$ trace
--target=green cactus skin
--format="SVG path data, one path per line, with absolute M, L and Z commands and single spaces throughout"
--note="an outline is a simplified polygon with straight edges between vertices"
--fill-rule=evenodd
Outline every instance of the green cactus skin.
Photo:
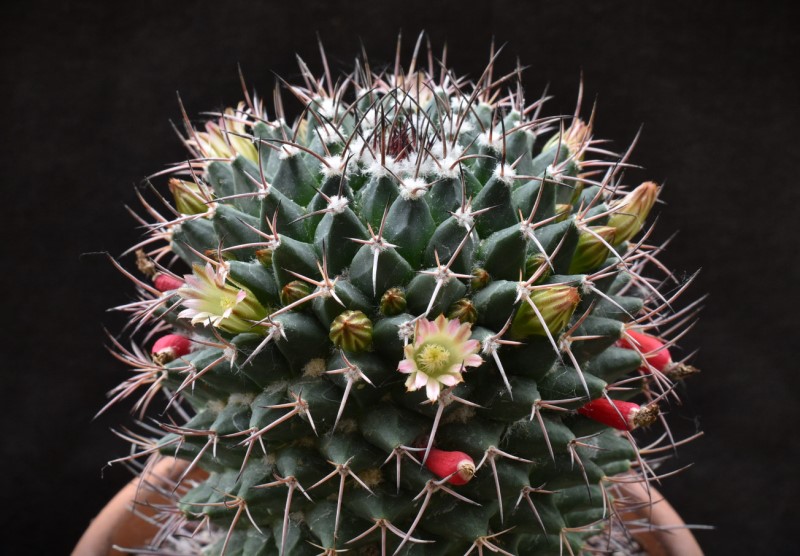
M 540 117 L 542 99 L 526 106 L 515 74 L 494 77 L 494 59 L 475 84 L 436 67 L 412 66 L 396 73 L 373 73 L 364 60 L 336 87 L 328 70 L 318 79 L 300 62 L 305 86 L 285 86 L 306 108 L 290 126 L 278 101 L 272 118 L 255 95 L 197 130 L 186 120 L 190 161 L 170 169 L 175 210 L 166 217 L 145 200 L 148 214 L 157 215 L 148 238 L 137 247 L 141 278 L 123 270 L 140 288 L 142 301 L 126 306 L 133 329 L 185 335 L 193 341 L 193 351 L 164 365 L 114 340 L 120 357 L 136 374 L 112 392 L 112 403 L 145 391 L 134 407 L 143 415 L 159 391 L 167 395 L 173 417 L 141 434 L 125 434 L 135 448 L 126 463 L 172 455 L 190 462 L 185 478 L 201 469 L 208 477 L 197 483 L 184 478 L 176 484 L 174 508 L 163 509 L 163 532 L 148 550 L 237 555 L 358 553 L 363 554 L 451 555 L 487 550 L 504 554 L 573 554 L 612 520 L 616 475 L 629 472 L 626 481 L 651 478 L 632 436 L 575 413 L 590 400 L 638 397 L 652 405 L 669 394 L 672 382 L 642 360 L 646 354 L 615 345 L 632 326 L 656 333 L 662 322 L 671 334 L 695 317 L 692 308 L 679 312 L 643 275 L 660 249 L 635 240 L 658 193 L 652 182 L 637 197 L 619 181 L 626 159 L 598 149 L 590 121 Z M 464 485 L 451 484 L 422 466 L 432 449 L 465 452 L 475 462 L 474 477 Z M 166 271 L 186 278 L 183 286 L 162 293 L 147 279 Z

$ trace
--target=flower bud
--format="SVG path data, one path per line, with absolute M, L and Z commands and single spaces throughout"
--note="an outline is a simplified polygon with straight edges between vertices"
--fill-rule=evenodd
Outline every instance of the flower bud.
M 245 138 L 249 131 L 250 123 L 245 121 L 242 115 L 244 111 L 244 105 L 240 103 L 236 110 L 229 108 L 224 111 L 224 116 L 217 121 L 206 122 L 205 131 L 196 131 L 189 140 L 189 144 L 199 149 L 204 156 L 211 158 L 223 158 L 232 159 L 240 155 L 254 163 L 258 163 L 258 151 L 252 141 Z
M 257 260 L 264 266 L 269 267 L 272 265 L 272 261 L 273 249 L 263 248 L 255 251 L 255 255 Z
M 536 306 L 549 332 L 554 336 L 565 328 L 580 301 L 580 296 L 577 288 L 564 285 L 554 285 L 544 288 L 534 289 L 528 294 L 530 300 L 523 299 L 513 319 L 511 329 L 512 335 L 518 338 L 523 338 L 531 336 L 545 336 L 546 334 L 542 321 L 530 305 L 531 301 Z
M 550 138 L 543 148 L 543 152 L 555 147 L 560 144 L 567 147 L 570 156 L 575 157 L 578 162 L 582 161 L 583 157 L 583 151 L 591 135 L 592 127 L 579 119 L 574 119 L 569 128 L 557 134 Z
M 372 338 L 372 322 L 363 312 L 349 310 L 342 313 L 336 317 L 331 325 L 329 336 L 333 343 L 345 351 L 352 352 L 357 352 L 366 350 L 371 344 Z
M 232 253 L 226 251 L 222 251 L 217 248 L 213 248 L 209 249 L 206 249 L 203 253 L 206 258 L 219 263 L 223 263 L 227 260 L 236 260 Z
M 472 271 L 471 288 L 474 292 L 485 287 L 492 280 L 489 274 L 484 268 L 476 268 Z
M 609 252 L 609 245 L 615 245 L 616 229 L 608 226 L 593 226 L 585 230 L 581 230 L 576 249 L 570 264 L 569 271 L 570 274 L 582 274 L 601 265 L 607 259 Z
M 465 484 L 471 480 L 475 473 L 475 466 L 474 461 L 468 454 L 458 451 L 446 451 L 435 448 L 431 448 L 427 459 L 425 463 L 426 468 L 436 475 L 441 478 L 449 477 L 448 483 L 459 486 Z
M 612 212 L 609 217 L 607 226 L 616 228 L 615 245 L 628 241 L 639 232 L 643 225 L 658 196 L 659 186 L 653 182 L 645 182 L 626 195 L 626 196 L 610 205 Z
M 541 253 L 537 253 L 527 257 L 525 263 L 525 275 L 529 278 L 533 276 L 536 272 L 540 270 L 543 265 L 547 267 L 541 274 L 537 281 L 534 283 L 540 284 L 550 276 L 551 270 L 547 263 L 547 259 L 545 255 Z
M 571 213 L 573 206 L 570 204 L 555 204 L 555 213 L 556 217 L 554 222 L 561 222 L 567 220 Z
M 171 178 L 168 183 L 169 189 L 173 196 L 175 207 L 180 214 L 189 215 L 202 214 L 207 212 L 209 207 L 204 201 L 203 191 L 199 185 L 193 182 L 182 180 L 175 178 Z
M 407 305 L 407 301 L 404 292 L 399 288 L 389 288 L 382 296 L 380 302 L 380 309 L 381 313 L 387 316 L 392 316 L 397 315 L 405 311 Z
M 654 423 L 659 413 L 659 409 L 656 403 L 642 406 L 631 402 L 616 400 L 609 400 L 605 398 L 598 398 L 586 404 L 577 410 L 579 414 L 601 423 L 619 430 L 630 431 L 643 426 L 648 426 Z
M 281 289 L 280 296 L 281 303 L 285 306 L 289 305 L 306 297 L 311 294 L 311 289 L 308 283 L 299 280 L 295 280 L 288 283 Z
M 473 303 L 468 298 L 463 298 L 456 301 L 449 307 L 447 315 L 446 315 L 448 319 L 457 319 L 464 324 L 466 322 L 474 324 L 477 320 L 477 311 Z
M 153 279 L 154 288 L 162 292 L 166 292 L 176 290 L 184 285 L 183 281 L 173 276 L 163 273 L 157 273 Z
M 183 336 L 175 334 L 169 334 L 159 338 L 152 347 L 151 352 L 154 362 L 160 365 L 164 365 L 178 358 L 190 353 L 192 344 L 190 340 Z

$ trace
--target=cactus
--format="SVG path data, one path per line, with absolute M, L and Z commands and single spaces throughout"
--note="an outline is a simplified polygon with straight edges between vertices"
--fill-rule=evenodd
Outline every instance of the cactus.
M 671 358 L 672 341 L 696 314 L 696 303 L 675 311 L 674 302 L 687 288 L 655 260 L 661 247 L 647 242 L 646 220 L 660 190 L 654 182 L 626 188 L 621 178 L 630 154 L 613 155 L 593 135 L 593 119 L 540 116 L 544 97 L 526 106 L 517 70 L 502 77 L 494 76 L 495 55 L 476 83 L 433 65 L 419 69 L 416 50 L 409 68 L 375 73 L 364 58 L 348 76 L 334 81 L 323 54 L 325 73 L 319 79 L 300 61 L 304 87 L 285 84 L 276 89 L 273 117 L 255 94 L 196 129 L 185 119 L 188 160 L 156 176 L 170 176 L 163 195 L 152 189 L 156 202 L 144 198 L 148 236 L 136 246 L 138 274 L 115 263 L 137 286 L 141 298 L 122 307 L 150 350 L 112 338 L 117 355 L 135 374 L 110 393 L 110 404 L 133 396 L 141 419 L 160 392 L 170 413 L 157 425 L 142 421 L 143 432 L 118 433 L 133 443 L 132 454 L 115 461 L 139 465 L 170 455 L 189 462 L 173 491 L 174 506 L 161 509 L 162 531 L 147 550 L 175 550 L 182 544 L 205 554 L 394 554 L 427 555 L 497 552 L 504 554 L 579 553 L 585 540 L 620 520 L 615 485 L 620 481 L 649 480 L 657 476 L 645 458 L 665 447 L 637 448 L 633 428 L 667 423 L 657 410 L 674 395 L 673 386 L 696 369 Z M 290 125 L 283 112 L 282 88 L 302 103 L 301 115 Z M 644 276 L 650 268 L 667 274 L 664 280 Z

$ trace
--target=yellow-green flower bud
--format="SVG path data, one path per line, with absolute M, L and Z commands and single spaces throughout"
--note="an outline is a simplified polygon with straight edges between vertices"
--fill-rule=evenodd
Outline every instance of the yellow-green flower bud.
M 380 309 L 381 313 L 387 316 L 392 316 L 397 315 L 405 311 L 407 305 L 407 301 L 404 292 L 399 288 L 389 288 L 382 296 L 380 302 Z
M 349 310 L 342 313 L 336 317 L 331 325 L 329 336 L 333 343 L 345 351 L 352 352 L 358 352 L 363 351 L 370 347 L 372 339 L 372 323 L 368 317 L 361 311 L 353 311 Z
M 262 248 L 255 251 L 255 255 L 257 260 L 264 266 L 269 267 L 272 265 L 272 261 L 273 249 L 266 248 Z
M 489 274 L 484 268 L 476 268 L 472 271 L 471 288 L 474 292 L 485 287 L 492 280 Z
M 473 303 L 468 298 L 463 298 L 456 301 L 448 308 L 447 319 L 457 319 L 463 323 L 470 323 L 474 324 L 477 320 L 477 311 Z
M 559 222 L 565 221 L 570 215 L 572 211 L 573 205 L 571 204 L 555 204 L 555 211 L 556 217 L 554 221 Z
M 538 284 L 542 282 L 550 276 L 551 270 L 547 263 L 547 259 L 543 253 L 536 253 L 526 258 L 525 267 L 525 276 L 529 278 L 535 274 L 543 265 L 547 267 L 536 282 Z
M 612 211 L 607 226 L 616 228 L 615 245 L 628 241 L 640 231 L 657 198 L 659 189 L 658 185 L 653 182 L 644 182 L 621 199 L 610 206 Z
M 281 303 L 285 306 L 289 305 L 311 294 L 311 289 L 308 283 L 299 280 L 295 280 L 288 283 L 281 289 L 280 296 Z
M 174 200 L 176 210 L 182 214 L 187 215 L 203 214 L 209 210 L 209 206 L 206 201 L 205 196 L 208 194 L 196 183 L 175 178 L 171 178 L 168 182 L 168 186 Z
M 571 156 L 576 158 L 577 163 L 583 161 L 583 153 L 591 134 L 591 126 L 576 118 L 572 123 L 569 128 L 562 133 L 558 133 L 551 137 L 543 148 L 543 152 L 554 147 L 559 144 L 567 147 Z
M 511 334 L 517 338 L 525 338 L 531 336 L 546 336 L 545 327 L 553 335 L 557 335 L 566 327 L 580 300 L 580 296 L 577 288 L 564 285 L 553 285 L 545 288 L 534 289 L 523 299 L 512 321 Z M 531 304 L 535 305 L 542 319 L 536 313 Z
M 580 233 L 576 250 L 570 263 L 569 274 L 582 274 L 601 265 L 607 258 L 610 252 L 608 245 L 615 245 L 616 228 L 605 226 L 594 226 L 580 231 Z

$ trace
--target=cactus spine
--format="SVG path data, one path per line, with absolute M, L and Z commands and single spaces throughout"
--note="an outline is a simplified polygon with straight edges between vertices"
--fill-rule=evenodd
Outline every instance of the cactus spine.
M 659 421 L 657 409 L 689 366 L 671 362 L 668 340 L 642 341 L 660 333 L 673 337 L 695 316 L 693 307 L 674 312 L 675 294 L 661 293 L 643 273 L 662 268 L 642 231 L 659 189 L 653 182 L 626 188 L 620 172 L 628 159 L 600 149 L 588 121 L 540 116 L 543 98 L 526 106 L 517 72 L 495 77 L 493 60 L 475 83 L 433 66 L 421 70 L 415 53 L 409 68 L 375 73 L 363 59 L 346 79 L 334 80 L 327 66 L 319 79 L 300 61 L 305 86 L 285 86 L 303 105 L 302 115 L 289 125 L 278 88 L 272 118 L 256 95 L 197 129 L 185 120 L 189 161 L 171 167 L 166 210 L 144 200 L 151 234 L 137 247 L 140 276 L 124 270 L 140 289 L 141 300 L 126 306 L 134 331 L 151 330 L 152 353 L 114 341 L 120 357 L 135 374 L 111 393 L 113 403 L 135 394 L 141 415 L 162 391 L 173 415 L 160 426 L 125 435 L 135 446 L 128 463 L 174 455 L 190 463 L 174 492 L 175 508 L 163 510 L 163 532 L 150 549 L 175 551 L 182 543 L 206 554 L 376 554 L 443 555 L 488 550 L 505 554 L 578 553 L 586 539 L 617 518 L 610 505 L 621 472 L 645 481 L 653 476 L 630 431 Z

